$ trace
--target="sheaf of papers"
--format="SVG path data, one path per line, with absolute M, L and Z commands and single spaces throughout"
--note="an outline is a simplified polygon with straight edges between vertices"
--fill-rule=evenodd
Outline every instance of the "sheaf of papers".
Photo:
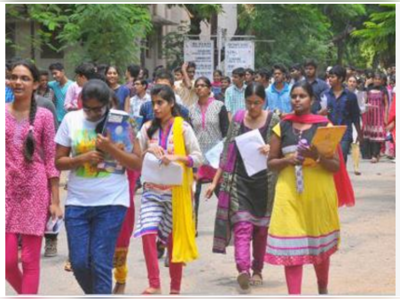
M 156 184 L 165 185 L 182 185 L 183 175 L 183 169 L 178 163 L 172 162 L 168 165 L 161 164 L 159 159 L 152 154 L 147 153 L 144 158 L 142 170 L 142 178 L 144 182 L 152 183 Z
M 215 169 L 218 169 L 219 167 L 221 152 L 222 154 L 224 144 L 224 140 L 223 140 L 219 142 L 205 154 L 205 156 L 210 166 Z
M 54 219 L 54 220 L 50 217 L 46 225 L 45 235 L 46 234 L 57 234 L 59 233 L 64 221 L 63 221 L 62 217 L 60 220 L 60 218 Z
M 244 164 L 246 170 L 248 175 L 251 176 L 263 170 L 267 169 L 267 157 L 259 152 L 259 148 L 265 144 L 265 143 L 258 129 L 256 129 L 241 135 L 235 138 L 236 144 L 243 160 Z

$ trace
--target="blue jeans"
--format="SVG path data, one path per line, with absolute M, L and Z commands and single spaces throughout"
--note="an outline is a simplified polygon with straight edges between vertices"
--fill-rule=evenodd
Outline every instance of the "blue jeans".
M 350 147 L 352 142 L 350 141 L 341 141 L 340 145 L 341 145 L 343 155 L 345 163 L 346 165 L 347 163 L 347 159 L 350 151 Z
M 67 206 L 65 213 L 65 223 L 67 234 L 70 261 L 75 276 L 82 290 L 87 294 L 112 294 L 112 279 L 113 259 L 116 243 L 125 215 L 127 208 L 123 206 L 110 206 L 87 207 L 75 206 Z

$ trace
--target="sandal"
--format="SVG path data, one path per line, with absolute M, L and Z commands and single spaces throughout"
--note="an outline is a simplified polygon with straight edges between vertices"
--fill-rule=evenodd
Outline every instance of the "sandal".
M 124 283 L 119 283 L 117 282 L 114 287 L 113 292 L 113 294 L 121 294 L 119 295 L 125 294 L 125 290 L 126 284 Z
M 180 295 L 180 291 L 178 290 L 172 290 L 171 288 L 170 293 L 170 295 Z
M 72 266 L 69 260 L 67 260 L 64 265 L 64 270 L 67 272 L 73 272 Z
M 245 294 L 250 292 L 250 275 L 246 272 L 241 272 L 237 278 L 237 280 L 239 287 L 239 289 L 240 293 Z
M 254 272 L 251 278 L 250 279 L 250 285 L 253 286 L 258 286 L 263 285 L 263 281 L 262 274 L 257 272 Z
M 158 288 L 149 287 L 145 289 L 142 293 L 142 295 L 159 295 L 161 294 L 161 290 L 162 289 Z

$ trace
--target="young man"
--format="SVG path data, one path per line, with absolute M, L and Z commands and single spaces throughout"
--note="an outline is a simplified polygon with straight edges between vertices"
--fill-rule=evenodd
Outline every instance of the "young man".
M 49 80 L 49 76 L 48 71 L 40 71 L 40 75 L 39 86 L 35 93 L 36 95 L 49 99 L 53 104 L 55 101 L 54 93 L 53 91 L 48 85 Z
M 312 111 L 313 113 L 324 114 L 325 109 L 323 108 L 326 108 L 326 103 L 321 103 L 321 96 L 325 91 L 329 90 L 329 88 L 328 84 L 324 81 L 318 78 L 317 77 L 317 64 L 315 60 L 307 60 L 304 64 L 305 75 L 306 79 L 312 86 L 315 99 L 313 104 L 312 107 Z
M 9 80 L 10 76 L 11 66 L 10 64 L 6 63 L 6 79 L 5 84 L 6 82 L 5 91 L 5 103 L 9 103 L 14 101 L 14 95 L 12 90 L 10 86 L 9 85 Z
M 67 91 L 69 87 L 74 81 L 69 80 L 65 74 L 64 68 L 63 64 L 59 63 L 54 63 L 49 66 L 49 69 L 53 77 L 54 81 L 50 81 L 48 84 L 50 88 L 54 91 L 55 97 L 55 103 L 57 115 L 57 119 L 60 124 L 67 112 L 64 108 L 64 104 Z
M 151 103 L 151 95 L 146 92 L 148 87 L 148 82 L 145 80 L 139 80 L 139 79 L 134 82 L 134 84 L 136 91 L 136 95 L 130 98 L 130 101 L 126 101 L 125 106 L 125 111 L 129 113 L 131 117 L 135 119 L 137 123 L 137 125 L 141 127 L 143 118 L 140 114 L 140 109 L 143 104 L 150 101 Z
M 302 64 L 296 63 L 290 67 L 290 76 L 291 80 L 290 81 L 290 85 L 292 85 L 300 81 L 306 80 L 305 79 L 305 77 L 303 75 L 303 69 L 301 65 Z
M 155 82 L 154 84 L 166 85 L 172 88 L 174 87 L 174 79 L 172 74 L 166 70 L 164 69 L 160 69 L 155 75 Z M 143 117 L 142 124 L 146 123 L 146 122 L 151 120 L 154 118 L 154 114 L 151 100 L 147 102 L 145 102 L 141 105 L 139 114 Z M 179 95 L 175 94 L 175 98 L 176 102 L 180 109 L 182 114 L 182 117 L 187 118 L 189 114 L 189 112 L 187 108 L 182 104 L 182 101 Z
M 255 74 L 254 70 L 250 69 L 252 68 L 248 68 L 246 69 L 245 70 L 245 84 L 248 85 L 254 81 L 255 80 L 254 76 Z
M 183 77 L 182 68 L 180 67 L 176 67 L 174 70 L 174 76 L 175 82 L 180 81 L 184 78 Z
M 254 81 L 257 82 L 261 83 L 264 87 L 266 91 L 270 85 L 271 74 L 270 73 L 267 69 L 263 68 L 256 71 Z
M 196 69 L 196 64 L 193 62 L 185 62 L 182 67 L 183 80 L 175 82 L 175 89 L 176 93 L 180 96 L 183 102 L 183 105 L 187 108 L 196 103 L 197 103 L 198 99 L 194 86 L 194 80 Z
M 268 88 L 266 92 L 267 100 L 265 108 L 272 110 L 278 110 L 281 114 L 283 116 L 288 113 L 292 112 L 292 108 L 290 96 L 290 86 L 285 80 L 287 72 L 286 68 L 283 65 L 277 64 L 273 66 L 273 73 L 274 83 Z
M 221 101 L 225 103 L 225 95 L 227 88 L 229 88 L 231 84 L 231 81 L 229 77 L 227 76 L 221 78 L 221 91 L 216 97 L 215 95 L 215 99 Z
M 346 69 L 338 65 L 333 67 L 329 72 L 329 80 L 331 88 L 323 94 L 327 99 L 328 119 L 335 125 L 346 125 L 347 127 L 346 131 L 341 141 L 341 146 L 345 162 L 347 162 L 347 157 L 349 153 L 351 143 L 353 142 L 352 128 L 354 123 L 357 133 L 357 141 L 361 143 L 362 139 L 362 134 L 360 126 L 360 111 L 356 95 L 352 92 L 345 88 L 343 84 L 346 78 Z
M 141 69 L 139 65 L 131 64 L 129 66 L 128 64 L 125 74 L 125 78 L 126 82 L 125 86 L 129 89 L 130 93 L 130 97 L 132 97 L 136 95 L 135 82 L 138 79 L 139 75 Z
M 232 85 L 226 90 L 225 95 L 225 103 L 228 113 L 229 119 L 231 120 L 238 110 L 245 109 L 245 98 L 244 93 L 246 86 L 244 83 L 245 71 L 243 68 L 239 67 L 232 71 Z

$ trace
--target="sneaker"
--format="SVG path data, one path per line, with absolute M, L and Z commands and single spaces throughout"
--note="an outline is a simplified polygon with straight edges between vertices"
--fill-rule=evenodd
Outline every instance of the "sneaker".
M 47 257 L 53 257 L 57 256 L 57 239 L 47 239 L 46 237 L 45 242 L 45 249 L 44 256 Z

